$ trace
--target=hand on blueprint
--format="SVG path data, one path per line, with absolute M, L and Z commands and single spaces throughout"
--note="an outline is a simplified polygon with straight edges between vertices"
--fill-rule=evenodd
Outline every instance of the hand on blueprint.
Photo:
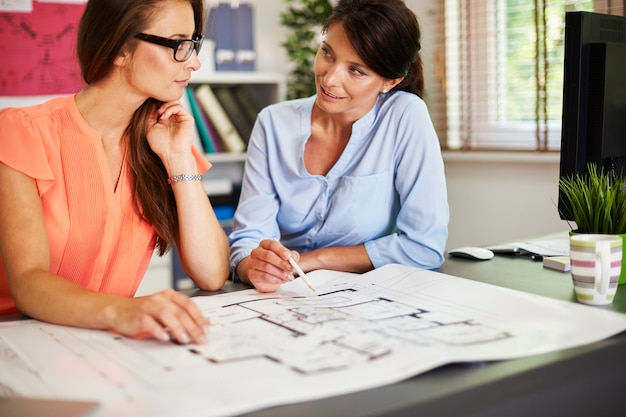
M 300 255 L 296 252 L 288 249 L 276 240 L 270 239 L 266 239 L 261 241 L 258 247 L 253 250 L 248 258 L 244 259 L 239 265 L 247 268 L 247 277 L 251 284 L 260 292 L 272 292 L 285 283 L 293 280 L 295 276 L 293 268 L 288 259 L 293 258 L 296 262 L 300 259 Z
M 143 297 L 131 298 L 125 298 L 107 308 L 113 330 L 127 336 L 140 338 L 152 336 L 157 339 L 165 341 L 171 340 L 181 344 L 195 343 L 203 345 L 206 341 L 204 329 L 209 323 L 207 319 L 201 312 L 196 304 L 190 298 L 171 289 L 166 290 Z

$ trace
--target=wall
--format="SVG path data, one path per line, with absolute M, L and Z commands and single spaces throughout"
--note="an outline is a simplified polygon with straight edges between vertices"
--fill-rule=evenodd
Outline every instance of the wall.
M 568 223 L 560 219 L 556 205 L 558 195 L 559 153 L 514 153 L 444 152 L 444 156 L 448 194 L 451 216 L 447 249 L 461 246 L 488 245 L 527 239 L 570 229 Z

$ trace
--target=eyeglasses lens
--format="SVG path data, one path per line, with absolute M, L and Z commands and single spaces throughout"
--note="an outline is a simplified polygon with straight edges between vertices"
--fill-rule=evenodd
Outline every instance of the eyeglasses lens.
M 178 47 L 175 51 L 174 57 L 176 61 L 183 62 L 188 60 L 191 56 L 194 50 L 199 54 L 203 41 L 203 37 L 198 39 L 181 41 Z

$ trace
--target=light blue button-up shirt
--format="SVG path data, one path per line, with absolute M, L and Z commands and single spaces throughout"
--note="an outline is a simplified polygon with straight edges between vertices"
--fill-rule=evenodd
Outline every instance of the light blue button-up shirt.
M 432 269 L 441 266 L 446 241 L 449 212 L 443 161 L 439 142 L 425 104 L 418 96 L 403 91 L 381 95 L 373 109 L 353 124 L 352 135 L 340 158 L 325 176 L 308 174 L 304 164 L 304 149 L 311 132 L 311 113 L 316 97 L 287 101 L 268 106 L 260 112 L 250 138 L 239 205 L 235 213 L 233 231 L 229 237 L 231 248 L 230 264 L 233 270 L 263 239 L 278 238 L 287 247 L 301 253 L 321 247 L 364 245 L 375 268 L 391 263 L 397 263 Z

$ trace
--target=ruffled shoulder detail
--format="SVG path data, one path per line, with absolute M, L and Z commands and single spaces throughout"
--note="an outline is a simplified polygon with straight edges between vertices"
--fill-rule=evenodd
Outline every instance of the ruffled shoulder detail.
M 38 114 L 36 109 L 41 106 L 23 108 L 8 108 L 0 110 L 0 162 L 37 180 L 40 194 L 43 195 L 53 184 L 54 178 L 47 154 L 45 140 L 49 135 L 53 121 Z

